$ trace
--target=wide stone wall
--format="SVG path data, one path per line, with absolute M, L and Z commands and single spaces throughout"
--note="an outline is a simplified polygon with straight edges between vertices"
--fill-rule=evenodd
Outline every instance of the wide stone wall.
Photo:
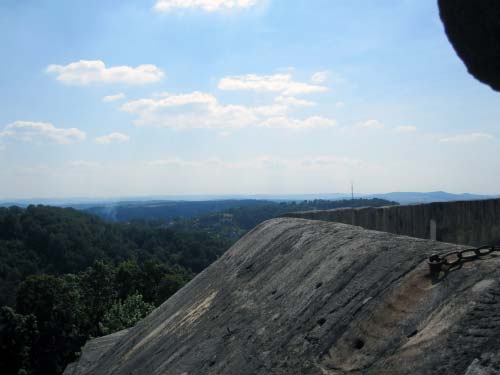
M 426 239 L 430 239 L 445 242 L 475 246 L 500 243 L 500 199 L 493 199 L 489 200 L 449 202 L 400 206 L 352 208 L 337 209 L 333 210 L 301 212 L 284 215 L 290 217 L 337 222 L 359 226 L 364 228 Z

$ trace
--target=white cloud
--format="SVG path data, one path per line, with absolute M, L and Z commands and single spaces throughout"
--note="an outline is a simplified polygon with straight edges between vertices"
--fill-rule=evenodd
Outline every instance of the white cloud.
M 160 81 L 165 75 L 163 71 L 154 65 L 146 64 L 140 65 L 134 68 L 127 66 L 106 67 L 104 62 L 99 60 L 79 60 L 81 61 L 71 63 L 65 66 L 59 65 L 51 65 L 47 67 L 47 72 L 57 74 L 57 80 L 63 83 L 73 85 L 87 85 L 93 83 L 122 83 L 136 85 L 148 84 Z
M 226 138 L 231 136 L 233 134 L 230 131 L 224 130 L 218 133 L 218 135 L 219 138 Z
M 129 136 L 122 133 L 117 132 L 113 132 L 113 133 L 95 138 L 96 143 L 104 145 L 112 143 L 122 143 L 126 142 L 130 140 Z
M 200 8 L 208 12 L 212 12 L 224 10 L 228 10 L 240 8 L 249 8 L 256 5 L 260 0 L 157 0 L 154 9 L 160 12 L 166 12 L 180 8 Z
M 123 104 L 120 110 L 137 115 L 136 125 L 154 125 L 178 129 L 195 128 L 235 128 L 249 125 L 257 120 L 257 115 L 256 111 L 243 106 L 233 105 L 224 106 L 219 104 L 216 98 L 210 94 L 198 92 L 176 95 L 166 93 L 157 98 L 140 99 Z
M 122 110 L 129 112 L 139 112 L 145 109 L 152 111 L 161 109 L 170 108 L 188 105 L 217 105 L 217 99 L 211 94 L 196 91 L 188 94 L 180 94 L 160 93 L 155 95 L 156 99 L 140 99 L 125 103 L 122 107 Z
M 164 159 L 154 160 L 146 162 L 146 165 L 154 167 L 200 167 L 206 164 L 208 161 L 191 161 L 182 159 L 180 158 L 174 157 L 172 158 L 168 158 Z
M 298 108 L 315 106 L 316 102 L 300 99 L 294 96 L 300 94 L 327 91 L 326 87 L 307 84 L 293 81 L 290 74 L 278 74 L 271 76 L 262 76 L 252 75 L 229 77 L 223 78 L 219 83 L 219 88 L 223 90 L 251 90 L 275 93 L 279 94 L 269 104 L 259 105 L 222 104 L 214 94 L 196 91 L 186 94 L 158 93 L 149 98 L 143 98 L 130 101 L 123 104 L 120 109 L 136 116 L 134 123 L 139 126 L 150 125 L 179 129 L 191 129 L 198 128 L 226 130 L 252 126 L 257 127 L 297 129 L 307 129 L 331 127 L 335 125 L 334 120 L 318 116 L 311 116 L 300 119 L 291 117 L 290 112 Z
M 326 118 L 319 116 L 315 116 L 302 120 L 297 119 L 293 119 L 286 117 L 273 117 L 266 120 L 258 126 L 269 128 L 274 128 L 299 129 L 305 129 L 330 128 L 336 126 L 336 122 L 334 120 Z
M 167 93 L 158 94 L 153 98 L 140 99 L 128 102 L 121 106 L 121 110 L 138 116 L 135 125 L 153 125 L 178 129 L 208 128 L 219 129 L 232 129 L 253 126 L 299 129 L 325 127 L 334 125 L 335 121 L 317 116 L 308 118 L 304 120 L 290 119 L 288 113 L 291 108 L 298 105 L 307 105 L 311 103 L 290 98 L 277 100 L 274 104 L 257 106 L 231 105 L 222 105 L 214 95 L 200 92 L 193 93 L 176 95 Z
M 327 91 L 329 89 L 323 86 L 293 81 L 291 74 L 260 75 L 252 74 L 237 76 L 231 76 L 221 79 L 218 85 L 218 89 L 229 91 L 248 91 L 271 92 L 281 93 L 283 95 L 290 96 L 323 92 Z
M 458 144 L 467 143 L 473 143 L 477 142 L 493 140 L 494 136 L 490 134 L 481 132 L 475 132 L 473 133 L 465 134 L 461 134 L 445 137 L 439 140 L 440 143 L 460 143 Z
M 253 169 L 288 169 L 292 170 L 303 169 L 307 170 L 316 169 L 329 169 L 339 167 L 357 168 L 362 169 L 366 167 L 378 168 L 378 166 L 370 164 L 356 158 L 332 155 L 321 155 L 317 156 L 308 156 L 293 158 L 285 158 L 277 156 L 262 156 L 236 161 L 227 161 L 217 158 L 210 158 L 199 160 L 188 160 L 175 157 L 150 161 L 146 162 L 146 166 L 168 168 L 172 167 L 177 168 L 200 168 L 206 170 L 207 168 L 238 169 L 244 170 Z
M 366 121 L 340 127 L 339 129 L 342 134 L 359 136 L 366 135 L 373 136 L 377 132 L 381 132 L 385 130 L 385 125 L 379 121 L 374 119 L 366 120 Z
M 328 78 L 330 73 L 329 71 L 321 71 L 313 74 L 311 78 L 311 81 L 317 84 L 321 84 L 327 81 Z
M 343 108 L 345 107 L 345 103 L 343 101 L 340 101 L 336 102 L 335 106 L 338 108 Z
M 278 103 L 283 104 L 290 107 L 306 107 L 315 106 L 318 104 L 316 103 L 311 101 L 300 99 L 290 96 L 279 96 L 274 100 Z
M 119 94 L 110 95 L 103 97 L 102 101 L 105 102 L 112 102 L 124 99 L 127 96 L 123 93 L 117 93 Z
M 76 128 L 70 128 L 66 129 L 60 128 L 56 128 L 53 124 L 40 122 L 17 121 L 8 125 L 0 133 L 0 137 L 6 138 L 10 138 L 32 143 L 42 143 L 46 141 L 62 144 L 66 144 L 86 140 L 86 133 Z
M 395 128 L 394 129 L 395 132 L 400 133 L 413 133 L 417 131 L 417 129 L 415 126 L 407 125 L 405 126 L 399 126 Z
M 66 164 L 70 167 L 77 168 L 96 168 L 100 166 L 101 166 L 101 164 L 97 162 L 88 161 L 82 160 L 74 160 L 76 161 L 71 161 Z
M 361 128 L 368 129 L 381 129 L 385 128 L 385 125 L 381 123 L 381 122 L 377 120 L 372 119 L 364 122 L 359 125 Z

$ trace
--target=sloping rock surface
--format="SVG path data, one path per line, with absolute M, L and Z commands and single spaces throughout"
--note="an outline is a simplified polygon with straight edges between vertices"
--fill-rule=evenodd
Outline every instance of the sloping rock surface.
M 438 0 L 442 20 L 447 34 L 458 55 L 465 63 L 470 73 L 479 80 L 490 85 L 494 89 L 500 92 L 500 4 L 498 0 Z
M 429 278 L 426 259 L 430 254 L 457 250 L 460 246 L 365 230 L 358 227 L 328 222 L 284 218 L 264 222 L 233 246 L 225 255 L 136 326 L 122 336 L 90 366 L 74 371 L 72 375 L 99 374 L 206 375 L 294 374 L 329 375 L 356 374 L 491 375 L 500 373 L 500 256 L 467 263 L 438 280 Z

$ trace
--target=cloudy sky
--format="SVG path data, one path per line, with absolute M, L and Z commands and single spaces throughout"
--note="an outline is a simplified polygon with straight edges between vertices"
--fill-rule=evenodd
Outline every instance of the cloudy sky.
M 358 191 L 365 193 L 444 190 L 452 192 L 500 193 L 500 95 L 470 77 L 445 37 L 434 0 L 96 0 L 81 1 L 49 0 L 0 1 L 0 198 L 55 197 L 101 197 L 182 194 L 280 194 L 348 192 L 351 180 Z

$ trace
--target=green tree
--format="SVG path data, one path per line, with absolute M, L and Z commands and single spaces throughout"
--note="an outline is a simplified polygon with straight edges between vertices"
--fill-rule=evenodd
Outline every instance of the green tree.
M 141 275 L 142 271 L 138 264 L 134 261 L 129 260 L 121 263 L 117 268 L 115 281 L 117 290 L 118 298 L 124 300 L 128 296 L 138 292 L 141 288 Z
M 88 318 L 86 330 L 90 335 L 96 337 L 100 335 L 99 324 L 106 313 L 114 303 L 117 298 L 117 293 L 115 285 L 115 268 L 109 264 L 97 260 L 93 265 L 80 275 L 80 285 L 82 297 L 84 304 L 84 310 Z
M 153 304 L 145 302 L 140 294 L 129 295 L 124 301 L 120 300 L 113 304 L 110 308 L 104 315 L 102 322 L 100 324 L 100 328 L 103 334 L 110 334 L 133 326 L 142 319 L 152 312 L 155 307 Z
M 16 304 L 17 313 L 25 315 L 32 314 L 36 319 L 38 331 L 37 341 L 31 347 L 32 359 L 31 366 L 33 374 L 54 374 L 61 373 L 67 364 L 75 359 L 75 354 L 89 336 L 83 331 L 83 327 L 88 318 L 84 312 L 77 277 L 73 275 L 68 275 L 64 277 L 58 277 L 50 275 L 37 275 L 28 277 L 20 286 L 17 297 Z
M 6 307 L 0 308 L 0 368 L 3 374 L 27 374 L 31 373 L 32 367 L 31 368 L 32 348 L 38 339 L 38 333 L 36 317 L 32 314 L 28 315 L 17 314 L 12 308 Z
M 189 276 L 184 273 L 172 271 L 164 275 L 159 283 L 156 288 L 157 289 L 155 301 L 155 305 L 159 305 L 163 303 L 185 285 L 189 280 Z

